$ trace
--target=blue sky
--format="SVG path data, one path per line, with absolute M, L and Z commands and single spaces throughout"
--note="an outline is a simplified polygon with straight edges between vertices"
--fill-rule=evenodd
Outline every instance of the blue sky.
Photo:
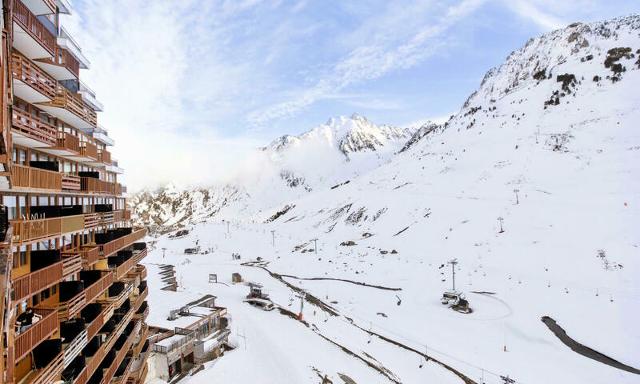
M 74 0 L 75 16 L 63 20 L 92 62 L 92 69 L 81 75 L 107 108 L 98 118 L 118 142 L 114 152 L 128 172 L 128 182 L 134 189 L 172 181 L 184 184 L 207 184 L 226 178 L 232 167 L 258 145 L 263 145 L 278 135 L 301 133 L 337 115 L 363 114 L 377 123 L 407 125 L 430 118 L 439 120 L 457 111 L 488 69 L 501 63 L 507 55 L 532 37 L 576 21 L 594 21 L 640 11 L 637 0 L 585 0 L 563 1 L 544 0 L 358 1 L 302 0 L 147 0 Z

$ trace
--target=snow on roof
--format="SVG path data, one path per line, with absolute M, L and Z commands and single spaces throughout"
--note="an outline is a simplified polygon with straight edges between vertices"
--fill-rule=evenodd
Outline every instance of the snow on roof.
M 169 347 L 172 345 L 177 343 L 186 337 L 185 335 L 181 335 L 177 334 L 162 340 L 156 342 L 157 345 L 165 347 Z

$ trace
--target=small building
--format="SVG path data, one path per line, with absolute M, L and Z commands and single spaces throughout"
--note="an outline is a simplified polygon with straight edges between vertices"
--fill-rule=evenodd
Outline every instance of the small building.
M 263 293 L 263 287 L 261 284 L 257 283 L 249 283 L 249 293 L 247 296 L 248 299 L 256 298 L 259 299 L 267 299 L 268 301 L 269 297 L 267 293 Z
M 229 319 L 226 308 L 215 306 L 215 296 L 207 295 L 200 299 L 187 304 L 179 309 L 171 310 L 166 321 L 154 327 L 156 332 L 153 338 L 152 352 L 149 358 L 149 364 L 156 378 L 169 381 L 178 375 L 189 372 L 192 368 L 219 357 L 228 349 Z

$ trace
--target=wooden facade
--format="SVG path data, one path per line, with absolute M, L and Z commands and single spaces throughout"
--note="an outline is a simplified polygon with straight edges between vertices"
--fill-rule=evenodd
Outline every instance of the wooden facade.
M 79 49 L 57 42 L 71 40 L 65 31 L 62 35 L 56 0 L 2 0 L 2 46 L 0 52 L 0 264 L 0 321 L 2 328 L 0 363 L 0 384 L 37 383 L 48 384 L 59 381 L 71 383 L 141 383 L 146 378 L 148 345 L 146 269 L 140 263 L 147 254 L 145 242 L 146 230 L 132 227 L 131 212 L 126 207 L 126 189 L 118 180 L 120 170 L 107 147 L 113 143 L 102 128 L 96 136 L 97 112 L 80 94 L 79 69 L 87 65 Z

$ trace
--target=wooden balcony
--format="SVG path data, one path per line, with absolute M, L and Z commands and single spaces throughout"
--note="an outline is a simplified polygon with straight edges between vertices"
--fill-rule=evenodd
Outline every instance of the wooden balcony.
M 16 95 L 28 102 L 32 103 L 39 102 L 47 102 L 55 98 L 57 85 L 56 81 L 44 71 L 24 56 L 14 52 L 12 55 L 12 72 L 16 91 Z M 30 87 L 30 89 L 24 87 L 26 86 Z
M 101 253 L 102 257 L 107 257 L 124 248 L 129 246 L 135 242 L 145 237 L 146 235 L 146 229 L 142 228 L 134 231 L 130 234 L 100 245 Z
M 100 314 L 87 325 L 87 336 L 90 341 L 108 320 L 112 316 L 114 308 L 112 304 L 108 303 L 103 305 L 103 309 Z
M 13 133 L 25 137 L 25 139 L 19 138 L 13 139 L 16 143 L 29 146 L 29 143 L 33 143 L 33 146 L 56 146 L 57 140 L 57 128 L 33 116 L 29 113 L 14 106 L 12 110 L 12 121 Z
M 56 87 L 55 97 L 50 102 L 41 104 L 42 108 L 53 114 L 57 117 L 77 128 L 93 127 L 97 127 L 97 116 L 96 111 L 84 102 L 79 95 L 73 93 L 63 86 L 60 85 Z M 61 111 L 51 111 L 51 108 L 55 108 L 62 109 L 70 113 L 70 115 Z M 97 149 L 96 154 L 95 158 L 97 159 Z
M 13 301 L 20 301 L 32 295 L 61 281 L 63 277 L 63 262 L 60 261 L 46 267 L 23 276 L 14 279 L 12 284 L 13 292 Z
M 115 222 L 119 222 L 131 220 L 131 211 L 129 210 L 120 210 L 118 211 L 114 211 L 113 214 L 113 221 Z
M 27 33 L 36 41 L 52 56 L 55 54 L 56 39 L 54 35 L 46 29 L 42 23 L 38 19 L 20 0 L 13 0 L 13 20 Z M 51 2 L 51 0 L 46 1 Z
M 107 370 L 104 376 L 103 381 L 107 383 L 111 382 L 114 377 L 115 373 L 127 354 L 131 348 L 135 337 L 140 332 L 140 328 L 141 324 L 138 322 L 131 333 L 128 336 L 124 344 L 116 354 L 116 357 L 112 363 Z M 128 366 L 127 369 L 124 376 L 126 377 L 126 372 L 128 370 Z
M 25 357 L 29 353 L 39 344 L 58 331 L 59 323 L 58 324 L 57 312 L 55 309 L 43 308 L 35 308 L 34 313 L 42 317 L 39 321 L 18 335 L 16 337 L 14 343 L 15 347 L 14 354 L 15 352 L 14 361 L 18 361 Z
M 87 361 L 84 370 L 75 378 L 74 384 L 86 384 L 89 379 L 100 365 L 106 354 L 113 346 L 118 338 L 122 333 L 133 316 L 134 311 L 131 309 L 116 328 L 108 339 L 96 353 L 96 354 Z
M 99 247 L 95 246 L 96 247 L 85 247 L 81 249 L 80 253 L 82 258 L 83 268 L 87 268 L 97 262 L 100 258 L 100 251 Z
M 12 164 L 11 169 L 12 183 L 14 187 L 37 189 L 43 189 L 62 190 L 62 174 L 58 172 L 50 171 L 17 164 Z
M 147 256 L 147 250 L 145 249 L 137 253 L 133 254 L 133 256 L 115 268 L 116 279 L 120 279 L 123 277 L 134 267 L 145 257 Z
M 80 154 L 84 157 L 94 159 L 94 160 L 98 160 L 99 158 L 97 146 L 94 144 L 86 141 L 81 143 Z
M 147 271 L 145 266 L 141 264 L 134 266 L 134 268 L 129 272 L 131 278 L 135 278 L 138 277 L 140 281 L 146 280 L 147 276 Z
M 16 243 L 26 243 L 45 239 L 58 236 L 65 234 L 112 224 L 116 222 L 115 218 L 124 215 L 123 211 L 113 211 L 115 212 L 93 213 L 44 219 L 26 220 L 11 220 L 12 234 L 12 241 Z M 87 260 L 91 260 L 91 264 L 97 260 L 96 252 L 102 252 L 97 246 L 94 250 L 83 250 L 82 256 Z
M 49 384 L 58 382 L 61 374 L 64 368 L 64 357 L 62 352 L 61 352 L 45 367 L 41 369 L 33 371 L 25 378 L 23 379 L 22 383 L 37 384 Z
M 89 286 L 84 288 L 84 290 L 66 302 L 61 302 L 58 308 L 58 317 L 60 321 L 64 321 L 74 317 L 76 315 L 89 303 L 96 299 L 100 295 L 113 283 L 113 273 L 109 272 Z
M 83 192 L 98 193 L 102 194 L 119 195 L 122 193 L 117 191 L 117 184 L 112 183 L 98 179 L 94 178 L 86 177 L 81 177 L 81 189 Z
M 82 351 L 87 345 L 89 340 L 88 335 L 86 328 L 82 331 L 71 340 L 66 342 L 64 346 L 63 353 L 64 363 L 65 367 L 69 365 Z
M 99 152 L 99 160 L 103 163 L 109 165 L 111 165 L 112 164 L 111 153 L 106 150 L 103 150 Z
M 62 254 L 63 272 L 63 277 L 71 276 L 81 271 L 83 266 L 83 260 L 80 251 L 63 251 Z
M 79 138 L 68 132 L 59 132 L 57 138 L 56 149 L 63 151 L 66 154 L 79 154 L 81 151 L 81 146 Z
M 146 288 L 138 294 L 135 298 L 133 305 L 134 311 L 137 311 L 148 296 L 148 287 L 144 287 Z
M 149 313 L 149 308 L 148 304 L 147 304 L 142 311 L 139 312 L 137 311 L 134 316 L 134 319 L 145 321 L 143 320 L 146 319 Z
M 59 45 L 56 45 L 56 54 L 51 58 L 44 58 L 35 60 L 38 66 L 42 67 L 45 70 L 53 77 L 57 80 L 70 80 L 79 78 L 79 74 L 80 64 L 76 58 L 65 49 L 60 47 Z
M 58 317 L 60 321 L 64 321 L 68 320 L 73 317 L 77 314 L 85 307 L 86 303 L 86 297 L 84 289 L 83 291 L 79 293 L 68 301 L 61 302 L 58 307 Z
M 108 273 L 103 276 L 97 281 L 85 289 L 85 299 L 87 303 L 91 302 L 104 292 L 114 281 L 114 277 L 113 273 Z
M 67 174 L 63 174 L 62 177 L 62 190 L 73 191 L 80 191 L 81 189 L 81 179 L 79 176 Z
M 17 243 L 21 243 L 43 239 L 61 234 L 61 222 L 60 218 L 51 218 L 53 219 L 19 220 L 11 221 L 13 232 L 13 242 Z
M 84 215 L 76 215 L 60 217 L 61 223 L 61 232 L 62 234 L 66 233 L 70 233 L 80 231 L 84 229 Z

